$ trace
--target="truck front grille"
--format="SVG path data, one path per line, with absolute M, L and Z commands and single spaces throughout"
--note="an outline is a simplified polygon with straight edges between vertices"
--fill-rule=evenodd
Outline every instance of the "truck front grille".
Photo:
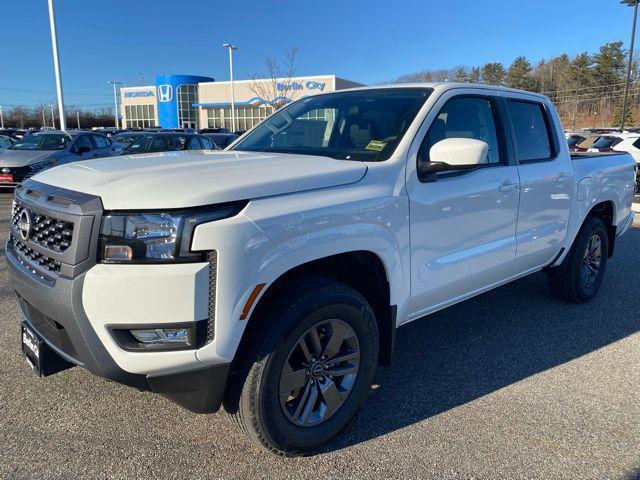
M 10 220 L 11 237 L 7 247 L 20 263 L 32 273 L 54 281 L 56 276 L 74 277 L 91 267 L 95 262 L 95 251 L 97 243 L 97 236 L 103 209 L 100 199 L 94 196 L 40 183 L 29 179 L 16 187 Z
M 16 237 L 12 237 L 14 242 L 14 247 L 19 257 L 27 258 L 27 259 L 50 272 L 59 273 L 61 266 L 61 262 L 54 259 L 44 254 L 37 252 L 25 244 L 20 242 Z
M 210 279 L 209 298 L 209 316 L 207 324 L 207 343 L 213 341 L 215 336 L 215 318 L 216 296 L 217 272 L 217 251 L 212 251 L 208 254 L 208 258 L 210 269 L 210 274 L 209 281 Z
M 31 241 L 45 248 L 58 252 L 63 252 L 67 250 L 71 244 L 73 236 L 74 225 L 70 222 L 37 213 L 29 209 L 14 202 L 13 204 L 11 217 L 13 226 L 19 231 L 18 225 L 23 212 L 27 214 L 31 224 L 31 230 L 29 234 Z

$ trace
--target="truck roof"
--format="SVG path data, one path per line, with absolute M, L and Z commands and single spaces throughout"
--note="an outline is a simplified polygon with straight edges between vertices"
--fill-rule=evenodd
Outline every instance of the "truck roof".
M 412 82 L 410 83 L 397 83 L 373 85 L 340 90 L 340 92 L 387 88 L 429 88 L 436 89 L 443 91 L 462 88 L 471 89 L 495 90 L 536 96 L 542 99 L 547 99 L 547 97 L 539 93 L 501 86 L 488 84 L 474 83 L 450 82 Z

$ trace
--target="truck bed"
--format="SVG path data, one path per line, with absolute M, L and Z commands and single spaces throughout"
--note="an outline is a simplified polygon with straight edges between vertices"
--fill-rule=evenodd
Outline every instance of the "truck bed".
M 579 160 L 587 158 L 591 158 L 606 157 L 624 155 L 629 155 L 625 152 L 609 152 L 605 153 L 601 152 L 570 152 L 570 156 L 572 160 Z

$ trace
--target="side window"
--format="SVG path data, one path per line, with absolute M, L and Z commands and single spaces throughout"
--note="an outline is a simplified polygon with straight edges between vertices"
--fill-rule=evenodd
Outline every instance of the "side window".
M 205 149 L 210 150 L 214 148 L 213 144 L 211 140 L 205 137 L 200 137 L 200 141 L 202 145 L 202 148 Z
M 99 135 L 95 135 L 94 134 L 93 139 L 96 145 L 96 148 L 108 148 L 110 145 L 110 141 L 105 137 Z
M 167 151 L 173 151 L 186 150 L 185 146 L 187 143 L 187 137 L 183 136 L 168 136 L 167 139 Z
M 509 100 L 507 103 L 514 131 L 516 151 L 518 161 L 523 162 L 546 160 L 552 158 L 552 145 L 550 135 L 550 126 L 543 105 L 536 103 L 513 100 Z
M 423 161 L 429 161 L 429 154 L 431 147 L 442 140 L 452 138 L 469 138 L 484 141 L 490 146 L 484 164 L 489 165 L 498 164 L 502 161 L 496 125 L 496 106 L 493 101 L 485 97 L 464 97 L 454 97 L 443 106 L 438 115 L 431 125 L 421 146 L 419 158 Z
M 162 137 L 154 137 L 153 140 L 149 150 L 151 152 L 160 152 L 165 151 L 167 146 L 166 147 L 165 139 Z
M 189 140 L 188 145 L 186 149 L 189 150 L 199 150 L 203 148 L 200 144 L 198 137 L 195 136 L 190 139 Z
M 81 135 L 76 141 L 73 148 L 75 152 L 78 152 L 81 148 L 85 147 L 89 149 L 89 151 L 93 149 L 93 146 L 90 139 L 89 135 Z
M 640 149 L 640 137 L 639 137 L 633 142 L 633 146 L 636 148 Z

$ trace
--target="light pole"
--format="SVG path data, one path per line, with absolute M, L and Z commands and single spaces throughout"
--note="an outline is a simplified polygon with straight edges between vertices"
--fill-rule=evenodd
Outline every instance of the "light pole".
M 0 104 L 0 128 L 4 129 L 4 123 L 3 118 L 2 107 Z
M 622 132 L 624 129 L 628 105 L 628 98 L 629 92 L 633 58 L 633 53 L 637 18 L 638 4 L 640 0 L 621 0 L 621 3 L 634 8 L 631 38 L 630 45 L 626 79 L 622 111 L 620 130 Z
M 76 111 L 77 125 L 79 130 L 81 129 L 80 122 L 79 111 Z
M 234 83 L 233 78 L 233 50 L 237 50 L 237 47 L 232 44 L 226 43 L 222 44 L 223 48 L 227 48 L 229 53 L 229 62 L 230 78 L 231 100 L 231 108 L 232 126 L 231 131 L 236 131 L 235 110 Z
M 46 124 L 45 111 L 43 107 L 42 112 L 42 128 L 43 130 L 46 129 Z
M 55 128 L 54 106 L 53 104 L 52 104 L 50 104 L 51 113 L 52 127 L 55 131 L 56 126 Z
M 117 92 L 117 85 L 121 83 L 121 82 L 114 80 L 106 82 L 109 84 L 113 84 L 114 98 L 114 116 L 116 130 L 118 127 L 119 129 L 118 109 Z
M 56 31 L 55 14 L 53 0 L 48 0 L 49 14 L 51 35 L 56 83 L 58 106 L 60 121 L 60 126 L 62 131 L 66 131 L 66 124 L 64 112 L 64 106 L 62 86 L 61 81 L 60 64 L 58 54 L 57 32 Z

